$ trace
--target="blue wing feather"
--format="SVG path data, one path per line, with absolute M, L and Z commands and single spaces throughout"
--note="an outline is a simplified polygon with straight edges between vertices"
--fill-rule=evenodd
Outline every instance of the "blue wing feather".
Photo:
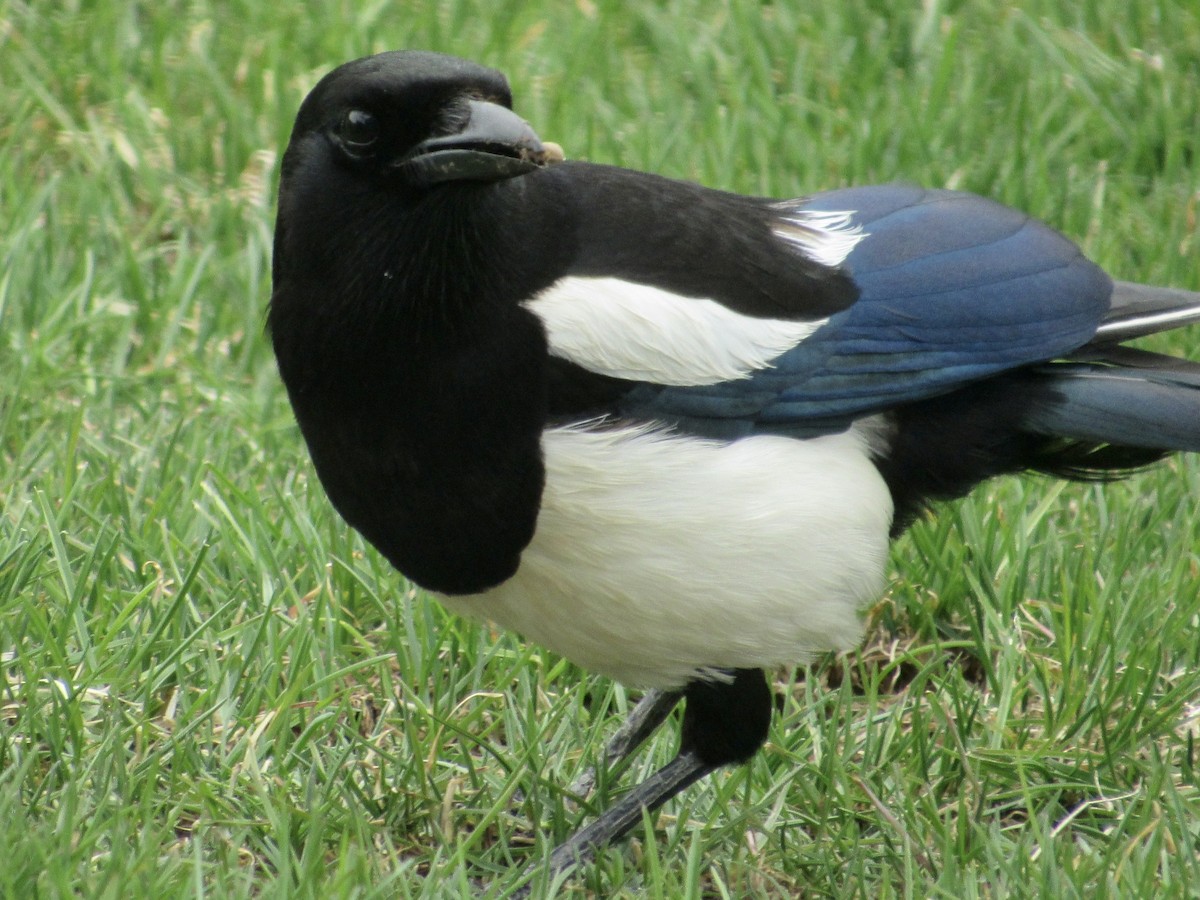
M 858 300 L 764 370 L 742 380 L 701 387 L 643 388 L 629 394 L 623 407 L 632 414 L 664 418 L 710 433 L 729 434 L 761 430 L 810 431 L 842 426 L 851 418 L 944 392 L 1003 371 L 1059 357 L 1091 340 L 1109 305 L 1112 280 L 1063 235 L 1017 211 L 976 195 L 895 185 L 833 191 L 796 203 L 795 210 L 831 211 L 854 210 L 853 221 L 867 233 L 843 262 L 861 292 Z

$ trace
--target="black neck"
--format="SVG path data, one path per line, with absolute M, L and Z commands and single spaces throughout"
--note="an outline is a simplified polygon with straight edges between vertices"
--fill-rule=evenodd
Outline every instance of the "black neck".
M 506 226 L 501 185 L 448 185 L 430 193 L 429 203 L 404 206 L 404 216 L 379 203 L 357 229 L 326 228 L 329 234 L 350 234 L 333 253 L 307 254 L 302 247 L 277 246 L 276 284 L 269 321 L 281 372 L 322 483 L 338 511 L 408 577 L 425 587 L 449 593 L 472 593 L 509 578 L 533 532 L 543 483 L 540 438 L 546 415 L 546 341 L 541 325 L 517 302 L 552 281 L 556 274 L 512 267 L 512 261 L 538 258 L 513 246 L 523 236 Z M 470 199 L 472 215 L 457 216 L 458 204 Z M 481 215 L 492 202 L 498 212 Z

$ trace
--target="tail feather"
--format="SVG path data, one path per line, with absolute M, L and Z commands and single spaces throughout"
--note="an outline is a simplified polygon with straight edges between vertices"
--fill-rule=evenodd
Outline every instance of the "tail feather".
M 1066 440 L 1069 446 L 1060 453 L 1064 461 L 1073 454 L 1077 459 L 1066 464 L 1071 471 L 1083 459 L 1088 469 L 1121 468 L 1121 460 L 1152 460 L 1173 451 L 1200 452 L 1200 363 L 1125 346 L 1120 342 L 1200 321 L 1200 293 L 1121 282 L 1115 282 L 1111 308 L 1095 339 L 1065 360 L 1015 373 L 1028 402 L 1021 424 L 1032 433 Z
M 1096 364 L 1122 370 L 1136 371 L 1149 380 L 1167 383 L 1185 383 L 1200 387 L 1200 362 L 1122 345 L 1089 345 L 1070 356 L 1070 361 Z
M 1116 343 L 1194 323 L 1200 321 L 1200 293 L 1179 289 L 1149 286 L 1135 283 L 1118 281 L 1114 285 L 1109 311 L 1095 336 L 1096 343 Z
M 1162 451 L 1200 451 L 1200 364 L 1125 348 L 1115 348 L 1121 351 L 1102 361 L 1061 363 L 1042 367 L 1022 374 L 1027 403 L 1022 426 L 1035 433 L 1089 443 Z
M 1200 363 L 1122 345 L 1124 341 L 1200 321 L 1200 293 L 1119 282 L 1114 285 L 1112 308 L 1091 342 L 1065 358 L 987 378 L 946 394 L 904 405 L 892 412 L 894 433 L 875 461 L 896 503 L 893 533 L 899 534 L 930 501 L 961 496 L 978 483 L 996 475 L 1031 470 L 1069 479 L 1091 481 L 1116 480 L 1178 451 L 1200 452 Z

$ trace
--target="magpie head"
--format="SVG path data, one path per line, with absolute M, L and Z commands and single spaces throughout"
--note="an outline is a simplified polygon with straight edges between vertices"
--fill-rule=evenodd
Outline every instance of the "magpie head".
M 430 52 L 396 51 L 359 59 L 340 66 L 321 79 L 302 104 L 284 163 L 284 179 L 313 154 L 328 155 L 342 171 L 359 174 L 377 188 L 385 181 L 405 190 L 423 191 L 446 181 L 494 182 L 525 174 L 562 158 L 558 145 L 544 144 L 529 125 L 511 110 L 511 92 L 502 73 L 458 58 Z

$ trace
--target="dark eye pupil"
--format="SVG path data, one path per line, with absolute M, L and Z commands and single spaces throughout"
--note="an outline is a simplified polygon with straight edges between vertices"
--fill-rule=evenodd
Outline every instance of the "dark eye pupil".
M 362 110 L 352 109 L 345 113 L 339 131 L 342 140 L 353 149 L 364 149 L 370 146 L 378 139 L 380 132 L 379 122 L 373 114 Z

